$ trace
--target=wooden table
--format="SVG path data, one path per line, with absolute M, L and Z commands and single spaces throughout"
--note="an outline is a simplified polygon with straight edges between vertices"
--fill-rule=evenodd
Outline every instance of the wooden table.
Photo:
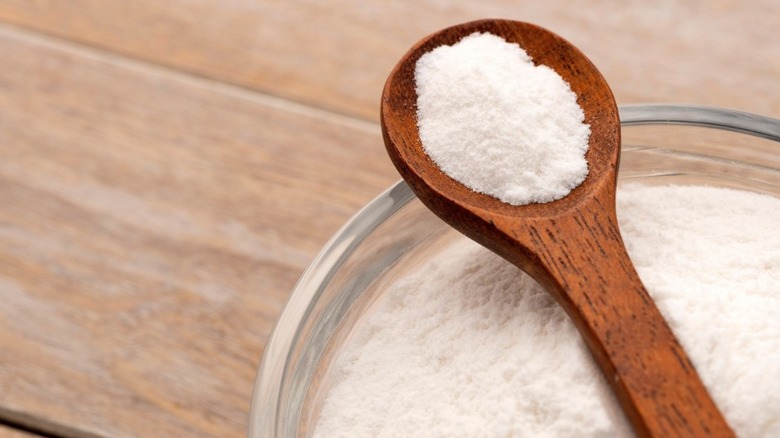
M 63 436 L 200 436 L 237 437 L 245 434 L 253 379 L 268 335 L 296 279 L 329 237 L 356 211 L 398 178 L 385 154 L 378 125 L 378 99 L 386 75 L 412 42 L 441 27 L 477 18 L 502 17 L 535 22 L 563 35 L 587 53 L 612 85 L 619 103 L 684 102 L 735 108 L 780 118 L 780 46 L 776 32 L 780 19 L 780 3 L 769 0 L 748 3 L 729 0 L 672 2 L 579 2 L 575 9 L 565 1 L 405 2 L 363 1 L 301 2 L 278 0 L 136 0 L 1 0 L 0 5 L 0 329 L 0 437 Z

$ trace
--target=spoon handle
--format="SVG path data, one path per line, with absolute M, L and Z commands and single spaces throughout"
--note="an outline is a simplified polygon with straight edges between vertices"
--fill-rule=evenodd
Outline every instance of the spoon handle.
M 712 400 L 689 359 L 642 284 L 629 258 L 619 233 L 614 209 L 594 201 L 575 212 L 553 219 L 517 222 L 508 234 L 523 246 L 532 246 L 540 260 L 529 264 L 515 255 L 523 253 L 517 247 L 499 252 L 535 277 L 548 289 L 563 306 L 577 326 L 639 436 L 664 437 L 732 437 L 733 433 Z M 565 248 L 588 249 L 573 251 Z

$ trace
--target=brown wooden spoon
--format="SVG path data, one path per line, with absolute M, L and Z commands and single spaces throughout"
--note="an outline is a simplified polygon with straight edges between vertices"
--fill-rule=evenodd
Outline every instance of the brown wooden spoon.
M 393 163 L 420 200 L 437 215 L 464 234 L 495 252 L 531 275 L 555 297 L 575 323 L 607 379 L 638 435 L 659 437 L 694 436 L 698 437 L 733 436 L 732 431 L 711 399 L 692 364 L 644 288 L 626 252 L 617 224 L 615 209 L 615 196 L 620 147 L 620 125 L 616 103 L 608 84 L 595 67 L 578 49 L 557 35 L 532 24 L 502 20 L 482 20 L 446 28 L 420 41 L 401 60 L 389 76 L 382 95 L 381 120 L 385 144 Z M 564 198 L 549 203 L 513 206 L 471 190 L 444 174 L 424 152 L 418 133 L 416 114 L 415 65 L 420 56 L 441 45 L 451 45 L 475 31 L 492 33 L 520 46 L 532 57 L 535 63 L 549 66 L 567 81 L 577 96 L 591 130 L 587 160 L 590 172 L 584 182 Z

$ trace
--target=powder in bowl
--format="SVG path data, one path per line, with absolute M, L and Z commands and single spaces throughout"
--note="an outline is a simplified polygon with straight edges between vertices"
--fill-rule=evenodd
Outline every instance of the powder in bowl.
M 589 171 L 585 158 L 591 129 L 584 121 L 584 113 L 568 83 L 549 67 L 542 65 L 536 66 L 521 47 L 490 33 L 473 33 L 451 46 L 440 46 L 422 56 L 417 62 L 415 70 L 419 134 L 425 151 L 443 172 L 476 192 L 484 193 L 512 205 L 550 202 L 564 197 L 584 180 Z
M 319 415 L 314 437 L 391 436 L 450 436 L 619 437 L 632 435 L 618 404 L 572 323 L 554 300 L 539 285 L 509 263 L 465 238 L 385 291 L 379 303 L 336 360 L 332 373 L 332 384 Z M 780 252 L 780 235 L 776 231 L 780 199 L 749 192 L 710 187 L 624 185 L 618 193 L 618 217 L 629 252 L 645 285 L 690 357 L 722 413 L 739 437 L 771 437 L 780 434 Z

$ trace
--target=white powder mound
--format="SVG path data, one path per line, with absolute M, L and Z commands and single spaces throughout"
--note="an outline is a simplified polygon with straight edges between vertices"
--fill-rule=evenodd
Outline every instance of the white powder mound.
M 483 248 L 465 239 L 450 251 L 428 262 L 387 291 L 379 307 L 369 317 L 334 365 L 332 386 L 321 411 L 314 437 L 615 437 L 632 435 L 618 404 L 567 316 L 536 282 Z M 742 437 L 780 437 L 780 235 L 777 231 L 780 199 L 745 192 L 713 188 L 676 186 L 660 187 L 630 185 L 619 190 L 618 211 L 624 238 L 639 274 L 697 368 L 702 378 L 730 425 Z
M 517 205 L 548 202 L 562 198 L 585 179 L 588 169 L 585 157 L 591 128 L 584 122 L 584 114 L 568 84 L 554 71 L 546 66 L 535 66 L 526 52 L 516 44 L 511 44 L 496 35 L 475 33 L 450 46 L 441 46 L 422 56 L 416 64 L 415 76 L 417 96 L 419 134 L 425 151 L 444 173 L 475 191 L 493 196 L 506 203 Z

